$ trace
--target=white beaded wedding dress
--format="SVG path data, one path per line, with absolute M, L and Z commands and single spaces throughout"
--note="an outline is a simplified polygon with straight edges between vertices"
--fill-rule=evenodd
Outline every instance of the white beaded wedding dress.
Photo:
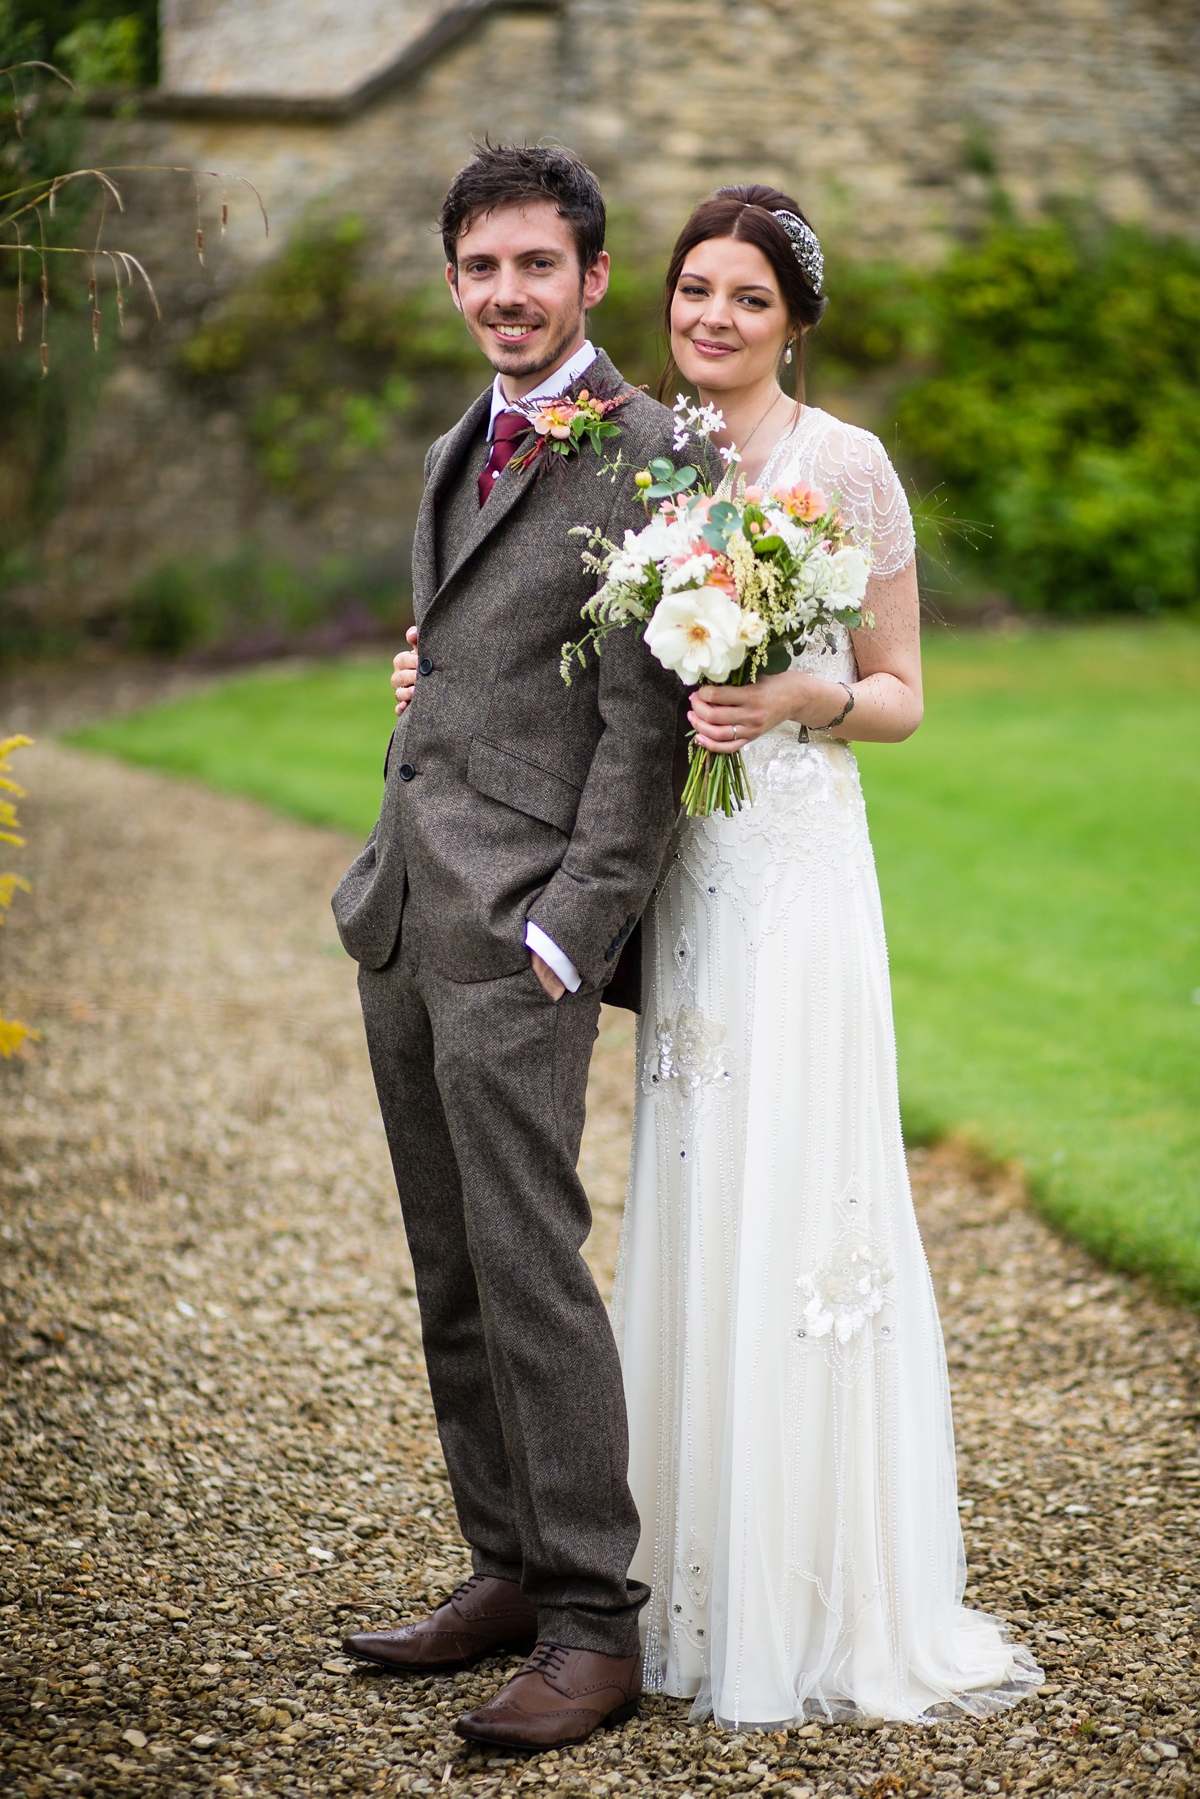
M 643 1527 L 631 1574 L 653 1588 L 645 1616 L 646 1688 L 697 1701 L 692 1712 L 732 1728 L 776 1727 L 813 1714 L 917 1720 L 946 1701 L 977 1714 L 1015 1703 L 1042 1679 L 1028 1651 L 1007 1642 L 996 1619 L 962 1607 L 965 1564 L 958 1514 L 949 1385 L 935 1297 L 913 1210 L 901 1136 L 887 956 L 873 857 L 855 758 L 847 747 L 785 723 L 745 750 L 754 804 L 731 819 L 681 820 L 665 876 L 644 922 L 648 992 L 638 1038 L 639 1079 L 631 1172 L 613 1310 L 629 1409 L 632 1487 Z M 837 494 L 879 576 L 898 574 L 914 553 L 912 525 L 903 491 L 877 438 L 808 407 L 761 473 L 760 486 L 807 484 Z M 852 639 L 841 626 L 800 661 L 829 678 L 855 679 Z

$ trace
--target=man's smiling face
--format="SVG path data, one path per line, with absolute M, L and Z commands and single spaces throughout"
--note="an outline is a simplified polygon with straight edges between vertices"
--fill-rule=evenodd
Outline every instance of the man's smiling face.
M 581 271 L 574 233 L 552 203 L 540 201 L 522 206 L 507 206 L 475 217 L 457 239 L 457 265 L 447 265 L 446 274 L 455 303 L 488 361 L 501 373 L 506 396 L 515 401 L 534 388 L 581 347 L 585 339 L 587 311 L 601 300 L 608 285 L 609 256 L 603 252 L 589 271 Z

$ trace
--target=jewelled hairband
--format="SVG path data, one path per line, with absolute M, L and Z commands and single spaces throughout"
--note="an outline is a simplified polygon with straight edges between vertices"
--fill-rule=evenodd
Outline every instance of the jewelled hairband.
M 823 257 L 818 238 L 809 225 L 792 212 L 780 209 L 771 214 L 780 222 L 788 236 L 801 271 L 815 291 L 819 294 L 822 286 L 824 269 Z

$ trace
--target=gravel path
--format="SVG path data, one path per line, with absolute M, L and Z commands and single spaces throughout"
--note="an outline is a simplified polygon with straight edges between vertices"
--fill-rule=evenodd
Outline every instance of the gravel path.
M 528 1760 L 467 1754 L 450 1727 L 503 1670 L 411 1683 L 353 1669 L 336 1652 L 347 1629 L 415 1615 L 466 1573 L 427 1397 L 407 1255 L 366 1067 L 350 965 L 336 944 L 326 898 L 353 845 L 243 804 L 46 746 L 23 756 L 32 899 L 18 898 L 4 932 L 0 1003 L 44 1032 L 32 1059 L 0 1066 L 0 1375 L 0 1787 L 18 1794 L 633 1793 L 905 1794 L 1051 1791 L 1100 1795 L 1198 1791 L 1195 1695 L 1198 1322 L 1059 1242 L 1023 1204 L 1018 1184 L 947 1151 L 913 1157 L 923 1224 L 942 1302 L 955 1392 L 972 1597 L 1010 1618 L 1050 1671 L 1042 1697 L 993 1723 L 868 1730 L 833 1726 L 747 1739 L 687 1728 L 684 1705 L 648 1700 L 638 1720 L 578 1751 Z M 624 1176 L 632 1041 L 623 1017 L 605 1014 L 583 1161 L 598 1213 L 590 1254 L 603 1284 L 612 1269 Z

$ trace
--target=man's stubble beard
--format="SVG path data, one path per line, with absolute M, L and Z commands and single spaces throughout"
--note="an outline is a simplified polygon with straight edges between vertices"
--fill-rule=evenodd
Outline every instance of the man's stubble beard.
M 517 363 L 496 361 L 492 353 L 494 344 L 486 325 L 481 325 L 480 329 L 487 337 L 486 345 L 480 344 L 490 364 L 501 375 L 523 379 L 546 370 L 553 370 L 563 359 L 571 340 L 582 330 L 586 336 L 587 311 L 581 311 L 557 336 L 549 348 L 524 357 Z

